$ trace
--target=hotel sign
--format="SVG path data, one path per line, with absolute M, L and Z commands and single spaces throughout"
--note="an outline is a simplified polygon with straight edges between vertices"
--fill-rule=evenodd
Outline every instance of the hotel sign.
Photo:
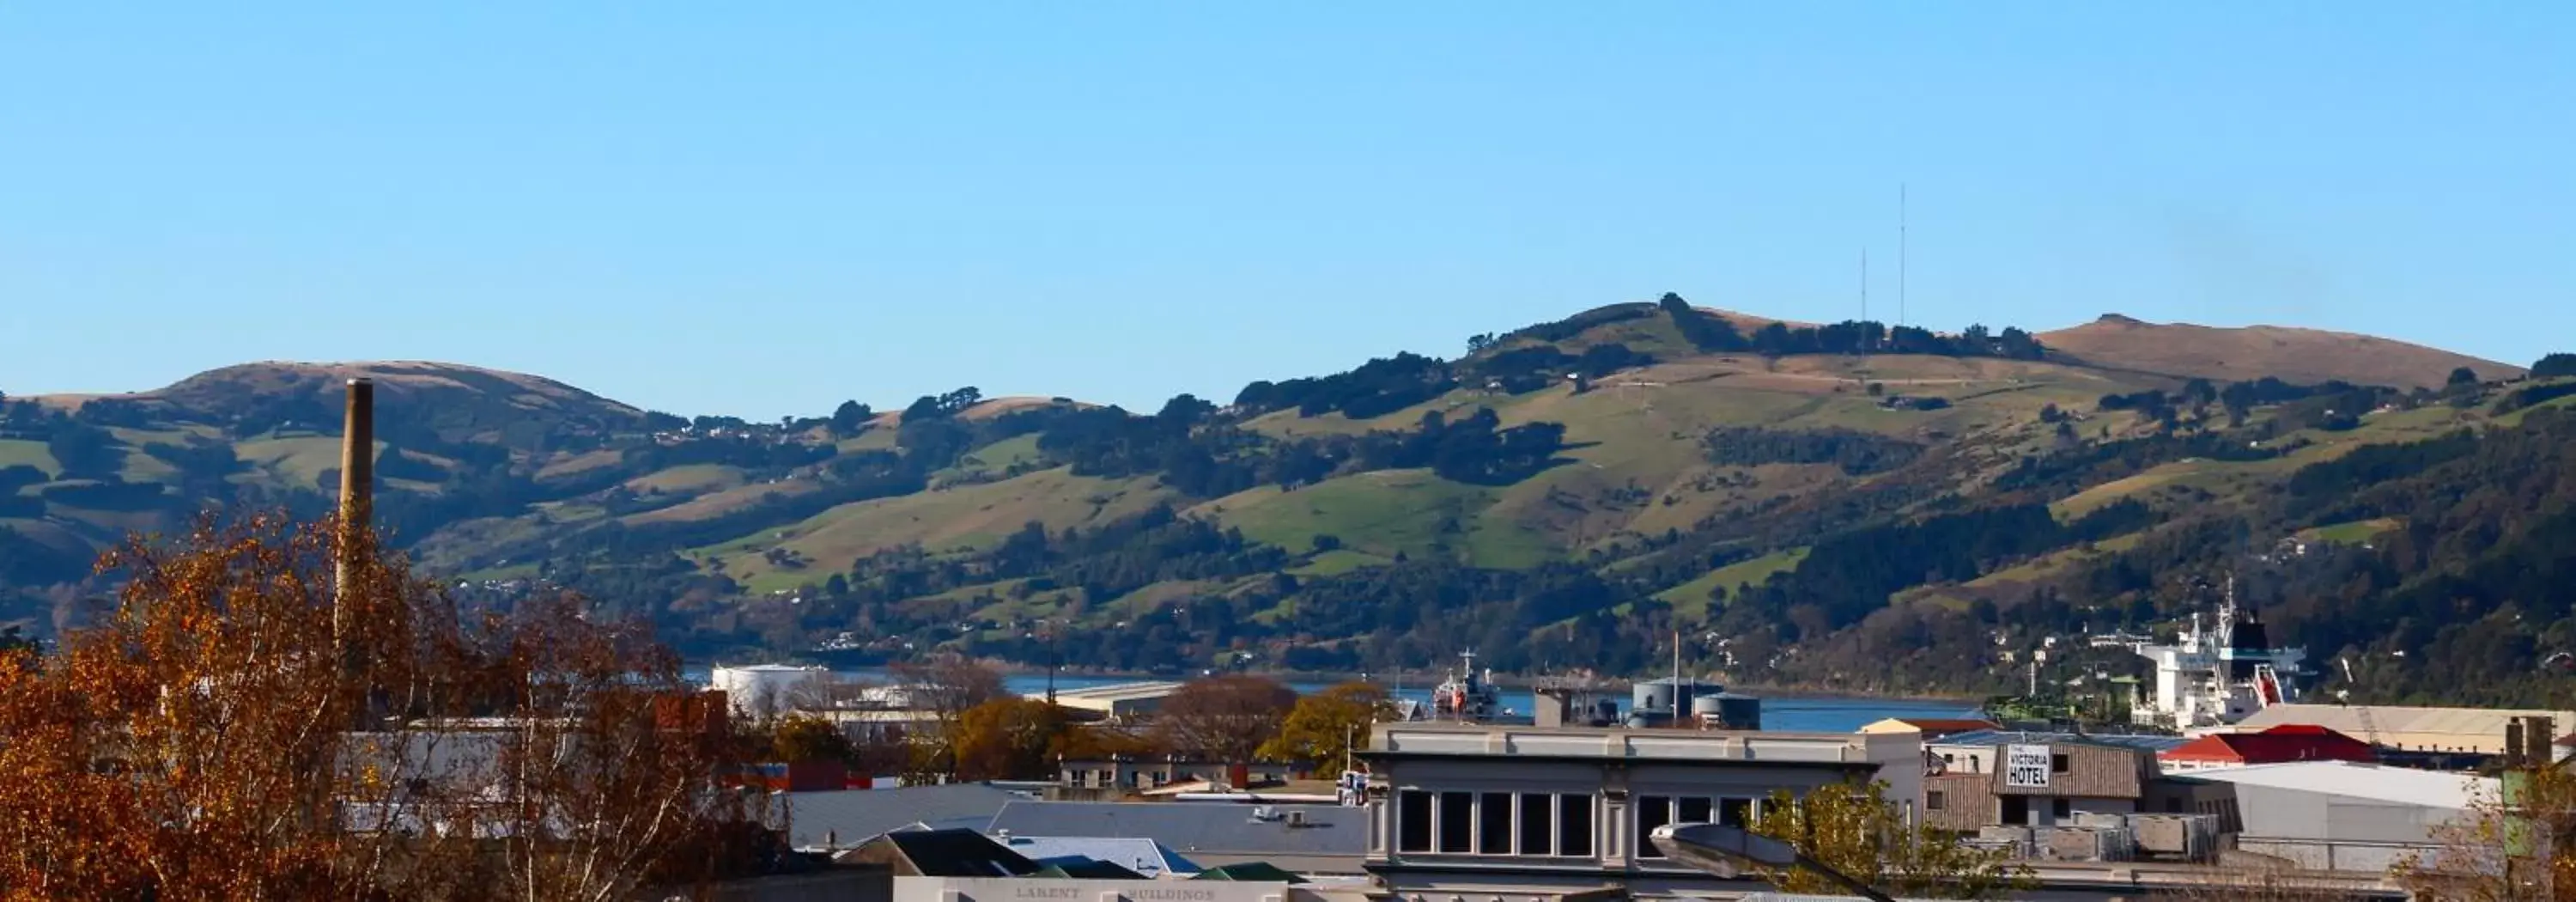
M 2045 789 L 2049 787 L 2053 759 L 2050 745 L 2007 745 L 2004 771 L 2006 787 L 2014 788 Z

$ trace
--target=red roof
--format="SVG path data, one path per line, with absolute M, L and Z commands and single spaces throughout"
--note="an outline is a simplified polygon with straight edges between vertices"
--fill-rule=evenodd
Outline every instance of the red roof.
M 2256 733 L 2228 733 L 2207 735 L 2160 753 L 2162 760 L 2238 764 L 2263 764 L 2305 761 L 2335 761 L 2372 762 L 2378 758 L 2369 744 L 2324 727 L 2305 724 L 2276 726 Z

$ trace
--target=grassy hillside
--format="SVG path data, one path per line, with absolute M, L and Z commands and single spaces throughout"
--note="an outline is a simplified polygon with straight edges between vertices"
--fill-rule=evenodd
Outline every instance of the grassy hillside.
M 1331 375 L 1249 385 L 1233 402 L 1180 398 L 1153 416 L 1044 397 L 985 398 L 968 388 L 881 412 L 860 405 L 777 424 L 646 412 L 543 378 L 438 363 L 256 364 L 213 371 L 158 391 L 0 404 L 0 528 L 0 621 L 29 620 L 86 572 L 75 563 L 125 530 L 170 530 L 205 503 L 324 511 L 336 466 L 340 384 L 362 374 L 379 382 L 380 519 L 427 568 L 497 597 L 562 585 L 647 617 L 690 650 L 798 653 L 823 640 L 895 656 L 943 646 L 1028 661 L 1041 623 L 1085 631 L 1079 660 L 1103 668 L 1246 660 L 1345 670 L 1438 660 L 1472 644 L 1506 667 L 1581 660 L 1614 670 L 1685 626 L 1708 664 L 1758 679 L 1974 682 L 1993 661 L 1889 652 L 1884 635 L 1991 649 L 1997 609 L 2073 623 L 2168 617 L 2177 601 L 2126 585 L 2128 560 L 2178 547 L 2255 549 L 2287 537 L 2328 549 L 2405 540 L 2417 520 L 2298 495 L 2293 481 L 2325 465 L 2470 430 L 2544 429 L 2575 396 L 2519 396 L 2529 385 L 2445 385 L 2457 365 L 2496 380 L 2520 370 L 2393 341 L 2304 330 L 2154 326 L 2116 318 L 2052 333 L 1940 333 L 1784 322 L 1668 302 L 1608 307 L 1478 340 L 1457 360 L 1403 355 Z

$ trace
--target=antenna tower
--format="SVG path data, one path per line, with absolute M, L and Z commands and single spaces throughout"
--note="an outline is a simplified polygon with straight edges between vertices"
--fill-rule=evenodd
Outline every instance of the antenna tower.
M 1900 309 L 1897 325 L 1904 325 L 1906 321 L 1907 230 L 1907 185 L 1900 183 Z

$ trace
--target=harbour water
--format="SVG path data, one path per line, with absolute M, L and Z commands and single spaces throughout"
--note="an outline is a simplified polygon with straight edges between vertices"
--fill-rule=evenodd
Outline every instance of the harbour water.
M 1978 716 L 1976 706 L 1970 703 L 1880 698 L 1801 695 L 1763 698 L 1762 725 L 1766 730 L 1783 731 L 1850 732 L 1867 723 L 1890 717 L 1961 718 Z M 1054 681 L 1059 691 L 1135 682 L 1152 678 L 1057 675 Z M 1006 689 L 1024 695 L 1043 695 L 1049 679 L 1043 674 L 1015 674 L 1005 678 Z M 1535 696 L 1529 689 L 1504 689 L 1502 695 L 1505 709 L 1524 714 L 1535 710 Z M 1432 685 L 1427 682 L 1410 682 L 1389 688 L 1392 696 L 1429 704 Z M 863 682 L 886 683 L 895 681 L 889 673 L 875 670 L 839 671 L 838 677 Z M 1289 687 L 1302 694 L 1327 689 L 1330 684 L 1290 682 Z M 690 668 L 688 678 L 703 683 L 710 678 L 706 668 Z

